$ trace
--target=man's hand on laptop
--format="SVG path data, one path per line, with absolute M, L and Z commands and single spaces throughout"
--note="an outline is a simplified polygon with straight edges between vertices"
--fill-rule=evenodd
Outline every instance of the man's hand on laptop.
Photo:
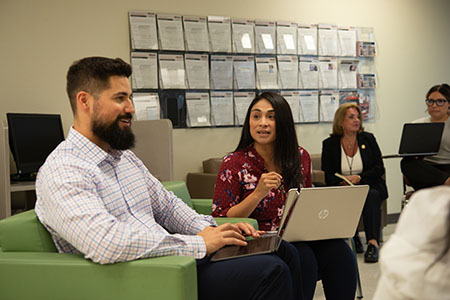
M 245 235 L 250 235 L 255 238 L 258 238 L 265 231 L 258 231 L 253 228 L 249 223 L 235 223 L 237 224 L 226 223 L 221 225 L 217 227 L 208 226 L 196 235 L 202 236 L 205 242 L 207 250 L 207 255 L 209 255 L 226 245 L 234 245 L 243 246 L 247 245 Z

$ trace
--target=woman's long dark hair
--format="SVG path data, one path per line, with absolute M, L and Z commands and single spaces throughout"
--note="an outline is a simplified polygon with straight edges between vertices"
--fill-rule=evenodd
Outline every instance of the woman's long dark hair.
M 281 95 L 273 92 L 264 92 L 256 97 L 251 103 L 248 109 L 244 123 L 240 140 L 238 145 L 235 151 L 241 150 L 246 148 L 255 142 L 250 133 L 250 127 L 249 123 L 250 119 L 250 114 L 253 106 L 258 102 L 263 99 L 267 100 L 273 106 L 275 113 L 276 135 L 274 154 L 274 162 L 282 171 L 282 175 L 286 185 L 289 188 L 300 188 L 302 180 L 300 158 L 298 148 L 299 147 L 292 114 L 289 104 Z

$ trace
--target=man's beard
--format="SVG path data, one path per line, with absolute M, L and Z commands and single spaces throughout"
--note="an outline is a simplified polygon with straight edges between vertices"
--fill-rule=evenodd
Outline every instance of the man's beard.
M 119 150 L 126 150 L 134 147 L 135 143 L 135 137 L 130 127 L 124 127 L 122 130 L 119 125 L 120 119 L 127 118 L 131 121 L 132 115 L 128 113 L 120 116 L 114 121 L 106 127 L 104 123 L 97 119 L 92 121 L 92 130 L 94 134 L 105 142 L 109 144 L 112 149 Z

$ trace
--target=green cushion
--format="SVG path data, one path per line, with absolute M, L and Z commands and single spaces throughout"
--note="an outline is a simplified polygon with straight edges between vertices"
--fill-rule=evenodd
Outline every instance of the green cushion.
M 190 207 L 193 208 L 193 203 L 192 203 L 190 195 L 186 185 L 184 181 L 163 181 L 165 182 L 161 182 L 165 189 L 172 192 Z
M 25 212 L 12 216 L 0 221 L 0 242 L 3 252 L 57 252 L 57 250 L 50 235 L 43 225 L 39 221 L 33 209 Z
M 212 199 L 191 199 L 192 203 L 193 203 L 193 207 L 199 214 L 210 215 L 211 215 L 212 211 Z
M 214 219 L 218 225 L 221 225 L 225 223 L 230 223 L 234 224 L 240 222 L 248 223 L 258 230 L 258 224 L 256 220 L 251 218 L 243 218 L 225 217 L 215 217 Z M 246 239 L 249 240 L 254 238 L 250 236 L 247 236 Z
M 160 257 L 106 265 L 96 264 L 78 255 L 56 253 L 0 252 L 0 299 L 5 300 L 30 299 L 37 300 L 48 300 L 52 299 L 67 300 L 93 299 L 98 300 L 130 300 L 155 299 L 188 300 L 198 299 L 197 286 L 196 261 L 193 257 L 173 256 Z
M 183 200 L 186 204 L 195 209 L 198 213 L 207 215 L 211 215 L 212 203 L 212 199 L 191 199 L 186 185 L 184 181 L 165 181 L 161 183 L 168 191 L 172 191 L 175 195 Z M 221 218 L 215 218 L 218 225 L 228 222 L 233 223 L 242 222 L 246 222 L 252 225 L 256 229 L 258 229 L 258 224 L 256 220 L 251 218 L 232 218 L 225 217 Z
M 225 217 L 217 217 L 215 218 L 214 218 L 217 224 L 220 225 L 229 222 L 235 224 L 233 223 L 243 222 L 248 223 L 254 227 L 256 229 L 258 229 L 258 224 L 256 220 L 252 218 L 243 218 Z

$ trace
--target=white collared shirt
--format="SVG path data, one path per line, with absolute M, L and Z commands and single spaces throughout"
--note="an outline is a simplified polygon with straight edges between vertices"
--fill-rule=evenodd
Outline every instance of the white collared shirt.
M 217 225 L 211 216 L 199 215 L 171 192 L 166 191 L 158 180 L 154 178 L 140 160 L 130 151 L 113 151 L 107 153 L 71 127 L 68 137 L 49 156 L 39 171 L 36 183 L 37 202 L 35 210 L 41 222 L 50 232 L 59 252 L 70 253 L 82 253 L 87 258 L 99 263 L 110 263 L 134 260 L 142 258 L 171 255 L 190 256 L 202 259 L 206 254 L 206 248 L 203 238 L 195 235 L 209 225 Z

